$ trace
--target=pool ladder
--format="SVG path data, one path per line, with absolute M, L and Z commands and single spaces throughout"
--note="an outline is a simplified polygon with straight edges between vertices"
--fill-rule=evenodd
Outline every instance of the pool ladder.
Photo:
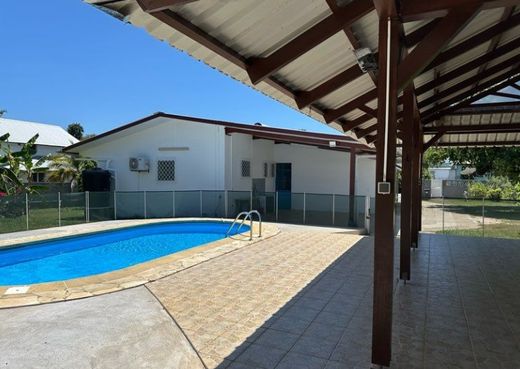
M 259 228 L 258 237 L 261 237 L 262 233 L 262 223 L 261 214 L 256 210 L 249 211 L 245 211 L 238 214 L 231 225 L 226 233 L 226 236 L 230 236 L 229 235 L 236 223 L 243 218 L 236 232 L 237 235 L 241 228 L 249 218 L 250 224 L 250 235 L 249 240 L 253 240 L 253 215 L 257 215 L 259 224 Z

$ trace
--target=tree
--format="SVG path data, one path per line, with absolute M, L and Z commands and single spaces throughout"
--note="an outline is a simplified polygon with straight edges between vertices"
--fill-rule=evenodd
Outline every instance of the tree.
M 84 170 L 96 168 L 96 161 L 80 158 L 76 158 L 66 154 L 59 153 L 54 155 L 50 158 L 49 173 L 48 180 L 55 182 L 59 182 L 63 183 L 70 182 L 71 188 L 73 192 L 77 189 L 81 190 L 82 184 L 81 177 Z
M 9 194 L 14 194 L 24 192 L 34 193 L 43 188 L 42 186 L 36 186 L 32 184 L 32 177 L 33 173 L 43 171 L 42 164 L 47 159 L 47 155 L 37 160 L 32 159 L 36 152 L 36 141 L 39 136 L 38 134 L 34 136 L 26 143 L 22 147 L 20 151 L 14 152 L 11 150 L 10 146 L 6 144 L 10 134 L 5 134 L 0 139 L 0 146 L 2 153 L 0 157 L 0 191 Z
M 77 139 L 80 140 L 83 138 L 84 130 L 84 129 L 80 123 L 71 123 L 73 124 L 69 124 L 67 128 L 67 132 Z
M 431 148 L 425 152 L 423 165 L 437 165 L 445 160 L 464 166 L 471 166 L 476 168 L 475 175 L 486 175 L 507 177 L 510 181 L 515 182 L 520 181 L 520 147 L 496 147 L 488 148 Z

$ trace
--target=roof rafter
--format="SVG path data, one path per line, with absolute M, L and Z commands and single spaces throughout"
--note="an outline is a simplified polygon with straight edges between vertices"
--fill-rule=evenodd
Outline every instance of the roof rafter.
M 368 13 L 374 9 L 372 3 L 365 0 L 355 0 L 342 7 L 338 7 L 336 12 L 318 23 L 266 57 L 260 58 L 253 58 L 247 61 L 247 72 L 253 84 L 256 84 L 268 77 L 307 52 L 320 44 L 340 31 L 347 25 L 349 25 Z
M 432 138 L 425 143 L 423 143 L 423 153 L 433 145 L 436 144 L 445 133 L 445 131 L 441 130 L 439 130 Z
M 398 70 L 398 89 L 400 90 L 407 86 L 410 82 L 424 70 L 428 65 L 441 51 L 466 25 L 478 12 L 481 5 L 479 1 L 477 5 L 469 5 L 466 7 L 453 9 L 439 22 L 435 26 L 424 40 L 414 48 L 412 52 L 400 63 Z
M 499 7 L 512 6 L 520 4 L 520 1 L 516 0 L 443 0 L 429 1 L 407 0 L 401 0 L 400 15 L 405 22 L 431 18 L 436 18 L 446 15 L 451 9 L 469 7 L 477 5 L 481 5 L 483 9 L 490 9 Z
M 441 100 L 460 91 L 465 88 L 473 86 L 477 82 L 501 72 L 506 69 L 510 68 L 520 63 L 520 55 L 516 55 L 486 70 L 480 74 L 477 74 L 466 79 L 422 101 L 418 103 L 419 108 L 423 108 Z
M 424 118 L 423 124 L 429 123 L 462 107 L 466 106 L 472 102 L 476 101 L 488 95 L 492 92 L 497 91 L 515 82 L 520 80 L 520 67 L 516 66 L 517 67 L 487 81 L 479 86 L 480 91 L 476 93 L 472 90 L 461 93 L 441 103 L 437 106 L 423 113 Z
M 508 98 L 515 99 L 519 100 L 520 99 L 520 95 L 503 92 L 498 91 L 491 94 L 491 95 Z
M 502 34 L 499 34 L 492 38 L 492 39 L 488 48 L 488 53 L 493 51 L 496 50 L 502 38 Z M 501 17 L 500 22 L 503 22 L 510 18 L 513 14 L 515 9 L 514 5 L 509 7 L 505 8 Z M 480 73 L 487 69 L 489 62 L 484 63 L 486 64 L 481 65 L 478 72 L 476 73 Z M 476 87 L 478 86 L 478 82 L 475 86 Z
M 520 142 L 518 141 L 488 141 L 482 142 L 475 141 L 471 142 L 441 142 L 437 144 L 437 146 L 442 147 L 450 147 L 459 146 L 463 147 L 476 146 L 476 147 L 481 146 L 520 146 Z
M 442 131 L 446 134 L 452 134 L 475 133 L 511 133 L 520 132 L 520 123 L 513 123 L 511 124 L 491 124 L 471 125 L 449 126 L 423 127 L 423 133 L 428 134 L 437 133 Z
M 495 59 L 515 50 L 520 47 L 520 37 L 494 50 L 474 59 L 471 61 L 463 65 L 448 72 L 438 76 L 431 81 L 417 88 L 416 91 L 417 95 L 420 95 L 430 91 L 434 88 L 452 80 L 482 66 L 483 64 L 488 63 Z
M 520 25 L 520 12 L 504 22 L 499 23 L 477 34 L 441 53 L 425 68 L 423 72 L 430 70 L 437 66 L 457 57 L 491 39 L 498 34 L 502 33 L 516 26 Z M 368 101 L 375 99 L 369 97 L 374 95 L 377 89 L 373 89 L 340 107 L 336 109 L 341 112 L 341 116 L 346 114 L 357 108 L 357 104 L 351 104 L 351 102 L 358 101 L 365 101 L 363 104 L 369 99 Z M 329 117 L 333 117 L 331 113 Z
M 144 6 L 143 10 L 144 10 L 149 13 L 157 12 L 160 11 L 168 9 L 173 6 L 178 5 L 184 4 L 196 1 L 199 1 L 197 0 L 142 0 L 142 2 Z
M 360 77 L 365 73 L 356 64 L 310 90 L 306 91 L 300 91 L 296 93 L 296 102 L 299 108 L 301 109 L 333 92 Z M 431 30 L 438 22 L 433 21 L 411 33 L 406 37 L 404 42 L 408 47 L 412 47 L 424 39 Z M 373 54 L 375 58 L 379 57 L 377 52 Z

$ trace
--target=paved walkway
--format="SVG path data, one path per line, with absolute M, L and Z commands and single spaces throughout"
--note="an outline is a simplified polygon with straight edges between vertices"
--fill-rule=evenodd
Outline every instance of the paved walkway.
M 199 353 L 207 368 L 230 369 L 325 369 L 370 367 L 372 272 L 372 239 L 335 231 L 293 230 L 289 227 L 277 236 L 205 262 L 143 287 L 78 301 L 0 311 L 0 354 L 11 367 L 36 367 L 44 353 L 46 367 L 89 367 L 94 357 L 97 368 L 141 368 L 180 368 L 176 362 L 168 361 L 168 350 L 176 351 L 181 341 L 186 359 L 199 366 L 191 346 Z M 412 281 L 405 285 L 396 281 L 394 315 L 394 336 L 392 368 L 408 369 L 461 368 L 481 369 L 520 368 L 520 241 L 422 234 L 418 251 L 413 252 Z M 146 288 L 158 298 L 176 322 L 170 321 L 158 301 L 153 299 Z M 177 324 L 190 341 L 189 345 L 176 329 Z M 142 354 L 143 360 L 131 361 Z
M 42 305 L 0 310 L 0 367 L 10 369 L 89 369 L 93 368 L 128 369 L 135 368 L 158 369 L 174 368 L 179 369 L 204 369 L 202 362 L 179 328 L 168 315 L 150 292 L 144 286 L 136 288 L 86 299 Z

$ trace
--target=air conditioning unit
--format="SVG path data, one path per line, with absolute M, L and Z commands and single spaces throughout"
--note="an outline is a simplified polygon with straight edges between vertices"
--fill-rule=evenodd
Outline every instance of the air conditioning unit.
M 130 171 L 145 172 L 149 172 L 150 167 L 148 159 L 141 157 L 134 157 L 129 159 L 129 167 Z

